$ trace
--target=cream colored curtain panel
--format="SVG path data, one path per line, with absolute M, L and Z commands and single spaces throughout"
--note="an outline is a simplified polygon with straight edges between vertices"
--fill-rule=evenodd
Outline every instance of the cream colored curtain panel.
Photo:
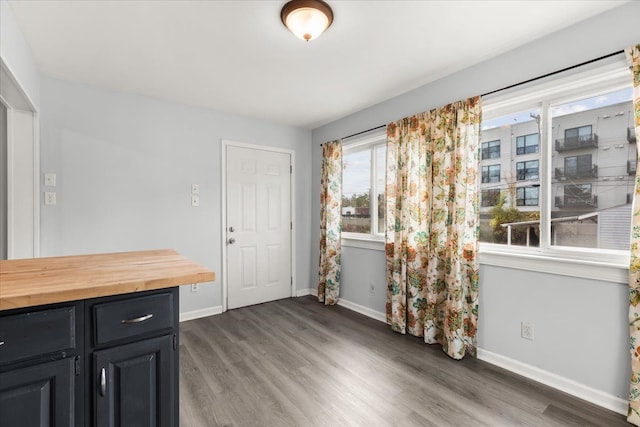
M 631 363 L 632 373 L 629 397 L 628 422 L 640 426 L 640 167 L 636 167 L 636 178 L 633 205 L 631 240 L 629 287 L 630 295 L 630 307 L 629 311 Z M 632 68 L 633 80 L 633 103 L 635 114 L 634 122 L 635 126 L 636 139 L 640 139 L 640 44 L 625 50 Z M 640 166 L 640 157 L 637 150 L 637 166 Z
M 339 296 L 341 265 L 341 209 L 342 187 L 342 145 L 340 141 L 333 141 L 323 144 L 321 187 L 320 214 L 320 256 L 319 265 L 318 300 L 329 306 L 337 303 Z
M 387 289 L 386 319 L 394 331 L 424 337 L 425 343 L 439 343 L 450 358 L 461 359 L 467 352 L 475 353 L 478 306 L 478 248 L 479 226 L 478 193 L 479 144 L 481 114 L 480 97 L 475 97 L 394 122 L 387 126 L 386 216 L 386 255 Z

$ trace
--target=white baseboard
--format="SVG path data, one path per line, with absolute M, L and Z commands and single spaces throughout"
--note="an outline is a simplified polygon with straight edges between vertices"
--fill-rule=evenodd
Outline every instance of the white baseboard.
M 342 306 L 346 308 L 381 322 L 386 323 L 386 317 L 385 313 L 379 312 L 365 306 L 340 298 L 338 301 L 337 305 Z
M 476 355 L 479 359 L 559 390 L 599 406 L 623 415 L 627 414 L 628 402 L 615 396 L 553 373 L 478 347 Z M 338 302 L 339 305 L 379 321 L 386 322 L 386 314 L 341 298 Z M 313 288 L 298 289 L 296 296 L 317 295 L 317 289 Z
M 210 316 L 219 314 L 223 313 L 222 306 L 216 306 L 203 309 L 180 313 L 179 320 L 181 322 Z
M 615 412 L 626 415 L 628 402 L 615 396 L 593 388 L 575 381 L 502 355 L 478 348 L 477 353 L 478 359 L 500 367 L 572 395 Z
M 298 297 L 309 295 L 317 296 L 317 289 L 315 288 L 307 288 L 303 289 L 298 289 L 296 295 Z

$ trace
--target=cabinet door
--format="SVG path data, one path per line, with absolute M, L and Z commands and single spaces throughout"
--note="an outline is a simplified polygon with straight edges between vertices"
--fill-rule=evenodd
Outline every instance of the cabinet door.
M 174 389 L 175 373 L 173 342 L 173 334 L 94 352 L 94 367 L 95 401 L 94 414 L 96 427 L 167 427 L 176 425 L 174 411 L 175 393 Z
M 0 426 L 5 427 L 33 427 L 56 426 L 74 426 L 75 404 L 74 400 L 75 392 L 75 357 L 63 359 L 0 373 Z

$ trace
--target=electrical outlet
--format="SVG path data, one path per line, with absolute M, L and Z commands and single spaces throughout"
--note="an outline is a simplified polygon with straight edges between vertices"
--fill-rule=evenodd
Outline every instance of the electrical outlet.
M 44 199 L 45 205 L 56 205 L 57 202 L 56 197 L 56 193 L 54 192 L 45 192 L 45 201 Z
M 192 284 L 191 287 L 191 292 L 198 292 L 199 290 L 199 284 Z
M 532 340 L 533 342 L 534 338 L 534 326 L 532 322 L 523 322 L 525 321 L 521 322 L 521 337 L 525 339 Z

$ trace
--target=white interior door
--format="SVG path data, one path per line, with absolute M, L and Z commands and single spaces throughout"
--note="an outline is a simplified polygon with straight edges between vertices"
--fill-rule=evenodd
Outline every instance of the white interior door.
M 285 298 L 292 296 L 291 231 L 291 154 L 234 146 L 227 146 L 226 163 L 227 270 L 228 304 L 229 309 Z

